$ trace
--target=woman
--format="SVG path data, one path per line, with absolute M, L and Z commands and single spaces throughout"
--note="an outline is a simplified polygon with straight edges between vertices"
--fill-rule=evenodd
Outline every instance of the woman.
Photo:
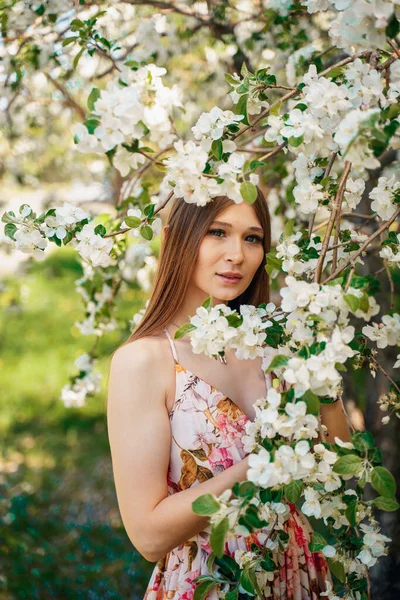
M 248 465 L 241 441 L 246 422 L 255 418 L 254 401 L 265 396 L 271 384 L 271 374 L 265 375 L 261 367 L 261 359 L 238 360 L 232 351 L 226 351 L 226 363 L 192 352 L 189 337 L 173 340 L 175 332 L 211 294 L 215 305 L 223 303 L 234 309 L 244 304 L 258 305 L 269 301 L 269 281 L 265 268 L 266 254 L 270 248 L 270 221 L 267 204 L 260 190 L 254 205 L 237 204 L 225 197 L 217 197 L 203 208 L 176 199 L 163 232 L 163 241 L 154 288 L 144 317 L 126 343 L 115 352 L 111 362 L 108 398 L 108 424 L 114 474 L 119 506 L 125 528 L 134 546 L 147 560 L 157 562 L 143 600 L 192 600 L 196 585 L 195 578 L 208 572 L 206 562 L 211 553 L 209 520 L 192 512 L 192 502 L 205 493 L 219 495 L 235 483 L 246 480 Z M 288 549 L 279 555 L 280 571 L 274 582 L 264 585 L 265 597 L 293 600 L 316 599 L 325 588 L 325 578 L 331 581 L 325 557 L 308 550 L 311 526 L 295 505 L 291 505 L 291 514 L 286 524 L 290 539 Z M 262 543 L 262 531 L 246 538 L 239 535 L 227 539 L 225 552 L 234 557 L 235 550 L 250 550 L 250 542 Z M 332 425 L 331 413 L 324 424 L 333 426 L 331 434 L 347 439 L 348 431 L 340 418 Z M 206 597 L 214 600 L 219 597 L 215 590 Z

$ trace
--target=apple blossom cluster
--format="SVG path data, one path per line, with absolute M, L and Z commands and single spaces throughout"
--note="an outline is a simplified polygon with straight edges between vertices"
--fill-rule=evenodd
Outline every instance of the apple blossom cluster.
M 238 115 L 229 110 L 224 111 L 215 105 L 209 113 L 203 112 L 196 123 L 191 129 L 195 139 L 198 141 L 205 139 L 209 139 L 209 146 L 211 147 L 212 140 L 217 140 L 221 139 L 224 133 L 224 129 L 230 125 L 237 125 L 244 117 L 244 115 Z M 232 151 L 236 149 L 236 144 L 231 142 Z M 225 151 L 230 151 L 226 149 Z
M 376 342 L 378 348 L 385 348 L 388 346 L 400 345 L 400 316 L 397 312 L 392 315 L 383 315 L 380 323 L 374 323 L 370 325 L 363 326 L 362 333 L 369 339 Z
M 71 10 L 71 4 L 65 0 L 51 0 L 31 1 L 27 2 L 23 0 L 19 0 L 10 4 L 7 11 L 7 17 L 4 21 L 4 35 L 11 37 L 16 37 L 23 34 L 37 21 L 39 16 L 43 15 L 48 16 L 52 15 L 58 17 Z
M 387 394 L 384 394 L 379 397 L 377 402 L 381 411 L 386 412 L 390 413 L 381 418 L 382 424 L 388 424 L 392 415 L 394 415 L 400 419 L 400 395 L 395 391 L 390 390 Z M 397 361 L 394 366 L 394 368 L 398 368 L 400 365 L 400 353 L 397 357 Z
M 260 441 L 265 438 L 272 439 L 278 436 L 290 438 L 295 441 L 316 438 L 318 435 L 318 419 L 312 414 L 307 414 L 307 406 L 304 401 L 299 400 L 295 403 L 289 402 L 283 407 L 281 407 L 281 393 L 272 388 L 268 390 L 267 397 L 258 399 L 254 405 L 256 416 L 254 421 L 247 422 L 245 428 L 247 434 L 242 437 L 242 441 L 245 451 L 250 453 L 259 448 Z
M 61 400 L 67 408 L 79 408 L 85 405 L 87 396 L 94 395 L 100 391 L 100 386 L 101 374 L 93 372 L 94 360 L 89 354 L 83 354 L 76 359 L 75 364 L 79 371 L 79 375 L 73 379 L 71 383 L 64 386 L 61 391 Z
M 114 243 L 112 238 L 104 238 L 105 228 L 100 226 L 103 231 L 103 236 L 99 232 L 98 226 L 88 221 L 91 217 L 81 209 L 65 201 L 63 206 L 50 210 L 38 217 L 26 203 L 20 207 L 20 216 L 16 216 L 11 210 L 3 214 L 2 220 L 6 223 L 5 232 L 14 243 L 17 249 L 34 257 L 39 260 L 44 258 L 44 251 L 48 245 L 48 241 L 52 241 L 59 246 L 70 242 L 84 261 L 94 267 L 100 267 L 104 268 L 111 265 L 115 265 L 115 260 L 111 255 Z
M 237 203 L 242 203 L 246 198 L 246 192 L 252 195 L 252 199 L 255 200 L 256 194 L 256 188 L 259 178 L 257 174 L 250 173 L 248 182 L 240 181 L 244 176 L 245 157 L 233 151 L 236 146 L 231 140 L 220 140 L 220 152 L 221 160 L 213 160 L 209 158 L 209 150 L 212 145 L 211 138 L 206 136 L 197 144 L 191 140 L 185 143 L 181 139 L 173 144 L 177 154 L 168 158 L 164 162 L 167 168 L 167 172 L 161 185 L 161 198 L 166 198 L 170 192 L 174 193 L 175 197 L 182 198 L 189 203 L 193 203 L 199 206 L 204 206 L 217 196 L 225 195 Z M 206 173 L 207 165 L 213 170 Z
M 380 250 L 379 255 L 382 258 L 388 261 L 389 266 L 396 266 L 400 267 L 400 234 L 393 233 L 393 239 L 389 239 L 388 243 Z
M 280 116 L 269 114 L 268 119 L 268 128 L 264 135 L 265 141 L 280 143 L 287 141 L 292 152 L 302 156 L 302 162 L 297 163 L 302 175 L 296 199 L 302 206 L 305 213 L 315 212 L 320 202 L 325 196 L 326 192 L 318 182 L 313 185 L 313 179 L 322 174 L 322 170 L 317 168 L 307 173 L 306 157 L 325 156 L 334 151 L 340 150 L 359 172 L 364 173 L 365 169 L 379 166 L 377 160 L 373 155 L 368 136 L 364 137 L 365 131 L 364 124 L 371 119 L 379 120 L 381 109 L 398 99 L 383 95 L 385 81 L 382 75 L 368 64 L 358 58 L 344 68 L 340 76 L 336 76 L 334 82 L 332 77 L 318 75 L 315 65 L 311 65 L 302 79 L 301 99 L 296 101 L 292 109 Z
M 357 455 L 353 442 L 344 442 L 336 436 L 330 448 L 325 442 L 312 445 L 312 439 L 318 437 L 318 418 L 309 412 L 306 402 L 299 400 L 293 402 L 272 387 L 266 396 L 255 403 L 256 421 L 246 423 L 246 433 L 242 438 L 245 452 L 250 452 L 247 479 L 259 488 L 276 490 L 282 486 L 286 490 L 295 484 L 296 497 L 305 496 L 301 509 L 305 515 L 321 519 L 337 531 L 338 544 L 329 544 L 320 536 L 320 547 L 314 548 L 319 550 L 328 558 L 341 563 L 346 573 L 363 577 L 366 567 L 373 566 L 379 556 L 387 554 L 387 548 L 384 543 L 392 540 L 380 534 L 369 505 L 363 502 L 354 489 L 344 489 L 345 482 L 355 475 L 362 477 L 364 472 L 368 482 L 373 478 L 373 470 L 370 465 Z M 284 502 L 261 502 L 257 493 L 248 504 L 257 506 L 259 519 L 267 523 L 262 532 L 258 531 L 257 536 L 267 533 L 269 542 L 267 546 L 271 551 L 276 550 L 276 538 L 288 515 L 288 505 Z M 211 526 L 217 526 L 227 517 L 229 524 L 229 533 L 247 535 L 246 527 L 237 523 L 244 509 L 240 498 L 231 498 L 231 490 L 227 490 L 216 499 L 217 504 L 210 517 Z M 355 524 L 360 524 L 360 528 L 364 533 L 359 551 L 352 557 L 345 552 L 340 545 L 340 536 Z M 237 557 L 242 562 L 256 560 L 257 556 L 242 553 Z M 371 526 L 360 522 L 370 518 Z M 349 506 L 353 509 L 351 518 L 348 512 Z M 267 439 L 269 449 L 264 446 Z M 266 529 L 274 522 L 271 530 Z
M 246 527 L 237 523 L 240 512 L 242 501 L 237 498 L 231 498 L 232 494 L 232 489 L 227 489 L 222 494 L 217 497 L 219 505 L 218 509 L 210 516 L 210 524 L 208 528 L 214 524 L 218 524 L 226 517 L 229 522 L 229 529 L 234 533 L 241 535 L 248 535 L 249 531 Z M 267 517 L 267 521 L 274 521 L 277 515 L 277 525 L 276 529 L 283 529 L 283 525 L 290 513 L 288 506 L 282 503 L 279 502 L 275 503 L 267 503 L 262 507 L 265 512 L 262 518 Z M 273 550 L 276 546 L 271 540 L 268 547 Z M 251 502 L 253 504 L 258 504 L 254 497 Z M 265 538 L 269 535 L 266 532 Z
M 111 286 L 103 281 L 101 291 L 93 293 L 93 300 L 84 287 L 85 277 L 76 281 L 76 286 L 77 290 L 81 295 L 85 303 L 85 308 L 86 318 L 80 322 L 78 321 L 73 324 L 79 329 L 81 334 L 86 336 L 95 335 L 99 337 L 106 333 L 114 330 L 118 327 L 115 320 L 108 317 L 107 313 L 103 314 L 103 307 L 113 299 L 113 291 Z
M 316 234 L 312 234 L 310 239 L 300 231 L 285 237 L 282 233 L 280 241 L 276 246 L 276 254 L 275 258 L 279 261 L 280 267 L 284 272 L 297 277 L 304 274 L 311 279 L 314 275 L 320 253 L 322 246 L 321 238 Z M 337 264 L 338 268 L 349 261 L 356 252 L 359 247 L 359 242 L 363 242 L 369 236 L 350 230 L 348 236 L 347 243 L 343 242 L 342 246 L 337 248 Z M 325 256 L 324 268 L 332 262 L 333 258 L 334 235 L 331 235 L 327 252 Z M 358 263 L 365 264 L 359 255 L 353 260 L 354 264 Z M 279 270 L 276 269 L 270 273 L 273 279 L 279 274 Z M 349 252 L 345 250 L 348 244 L 353 244 L 354 250 Z M 346 228 L 345 224 L 341 223 L 341 230 Z M 279 264 L 274 260 L 274 266 Z
M 359 311 L 358 315 L 369 321 L 372 312 L 380 309 L 376 304 L 370 305 L 368 295 L 366 299 L 366 306 L 361 306 L 360 290 L 349 287 L 346 294 L 339 284 L 325 285 L 296 280 L 292 275 L 285 278 L 286 287 L 280 291 L 282 297 L 281 308 L 286 314 L 285 330 L 290 337 L 286 344 L 276 348 L 266 347 L 264 352 L 266 366 L 270 365 L 276 373 L 282 372 L 283 379 L 292 386 L 296 397 L 301 397 L 308 389 L 319 396 L 335 397 L 340 388 L 342 378 L 337 368 L 358 353 L 349 346 L 354 337 L 354 327 L 349 324 L 348 313 Z
M 146 219 L 146 217 L 139 206 L 135 206 L 127 209 L 127 221 L 124 219 L 120 225 L 120 229 L 131 228 L 128 235 L 135 238 L 141 238 L 140 233 L 137 228 L 140 224 L 140 222 L 144 222 Z M 162 221 L 160 217 L 155 217 L 150 224 L 150 221 L 148 224 L 151 228 L 154 235 L 160 235 L 162 227 Z M 129 219 L 129 217 L 134 217 L 133 219 Z
M 116 265 L 115 260 L 110 255 L 113 246 L 113 242 L 112 238 L 105 238 L 95 232 L 96 225 L 92 222 L 83 226 L 82 230 L 76 233 L 72 243 L 79 255 L 86 261 L 94 267 L 100 267 L 104 268 L 111 265 Z
M 320 11 L 333 10 L 338 11 L 330 23 L 329 34 L 335 47 L 346 49 L 350 54 L 358 50 L 376 48 L 384 45 L 387 37 L 386 29 L 391 19 L 397 13 L 398 0 L 379 0 L 375 2 L 371 2 L 364 0 L 301 0 L 301 4 L 307 7 L 307 11 L 312 14 Z
M 15 243 L 15 247 L 23 252 L 28 253 L 38 259 L 44 258 L 44 250 L 48 245 L 48 241 L 52 241 L 59 245 L 63 242 L 68 243 L 74 236 L 80 243 L 72 242 L 82 257 L 92 262 L 94 267 L 110 260 L 108 255 L 112 247 L 112 241 L 103 240 L 101 236 L 95 233 L 93 224 L 87 222 L 91 217 L 81 209 L 65 201 L 63 206 L 49 210 L 38 218 L 29 205 L 25 204 L 20 207 L 20 215 L 16 216 L 11 210 L 3 214 L 2 220 L 6 223 L 5 232 Z
M 263 355 L 262 347 L 266 334 L 265 330 L 273 325 L 274 313 L 276 306 L 272 303 L 268 303 L 265 308 L 248 305 L 240 305 L 240 318 L 235 311 L 224 304 L 219 304 L 208 309 L 203 306 L 198 307 L 195 315 L 190 318 L 190 340 L 194 354 L 204 353 L 208 357 L 216 357 L 227 347 L 234 349 L 236 356 L 240 359 L 254 358 Z M 235 321 L 230 321 L 230 316 L 235 316 Z M 277 316 L 275 320 L 280 320 L 282 316 Z
M 110 81 L 104 90 L 94 89 L 94 96 L 90 102 L 91 115 L 85 123 L 74 125 L 73 130 L 78 150 L 84 153 L 104 153 L 116 149 L 113 159 L 113 163 L 123 177 L 127 175 L 131 168 L 136 169 L 145 161 L 145 157 L 138 152 L 139 148 L 128 151 L 133 139 L 140 140 L 144 138 L 162 147 L 170 145 L 176 137 L 171 120 L 174 107 L 183 108 L 180 90 L 176 84 L 170 89 L 163 84 L 162 77 L 168 71 L 153 64 L 148 64 L 135 70 L 123 65 L 117 82 Z
M 243 98 L 246 102 L 246 111 L 248 115 L 256 115 L 260 113 L 262 109 L 268 108 L 270 105 L 267 99 L 260 97 L 260 83 L 259 78 L 248 71 L 245 66 L 242 69 L 242 73 L 245 77 L 245 83 L 237 73 L 226 75 L 226 79 L 232 88 L 232 90 L 229 94 L 232 101 L 236 106 Z M 266 77 L 275 82 L 275 77 L 266 73 Z M 265 68 L 264 72 L 268 71 Z
M 292 387 L 297 399 L 308 391 L 321 396 L 336 397 L 343 381 L 339 371 L 347 360 L 358 354 L 350 346 L 356 330 L 349 323 L 349 312 L 367 321 L 380 310 L 373 296 L 369 296 L 361 289 L 350 287 L 344 292 L 340 284 L 324 285 L 299 280 L 287 275 L 285 282 L 287 287 L 281 289 L 280 293 L 282 297 L 281 308 L 284 314 L 274 317 L 275 307 L 272 302 L 265 308 L 249 308 L 244 305 L 240 307 L 241 324 L 235 320 L 235 311 L 225 305 L 217 305 L 209 310 L 203 306 L 198 308 L 195 316 L 191 317 L 189 332 L 193 352 L 215 357 L 227 348 L 234 349 L 238 358 L 263 356 L 263 367 L 273 369 L 277 374 L 281 373 L 283 380 Z M 282 320 L 288 339 L 285 344 L 275 347 L 265 344 L 268 328 Z
M 400 181 L 393 174 L 389 179 L 383 176 L 378 178 L 378 185 L 371 190 L 369 197 L 372 201 L 371 204 L 371 208 L 381 219 L 386 220 L 390 219 L 393 215 L 398 207 L 400 202 Z

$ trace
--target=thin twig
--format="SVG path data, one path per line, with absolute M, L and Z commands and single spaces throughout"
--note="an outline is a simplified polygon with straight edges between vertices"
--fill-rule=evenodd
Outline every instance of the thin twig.
M 324 172 L 324 179 L 329 175 L 334 162 L 337 156 L 337 152 L 332 152 L 329 159 L 328 163 Z M 316 213 L 312 213 L 309 220 L 308 235 L 308 237 L 311 237 L 312 229 L 314 224 Z
M 355 259 L 361 254 L 370 243 L 372 241 L 383 231 L 389 228 L 391 224 L 397 217 L 400 213 L 400 206 L 394 213 L 391 218 L 384 222 L 379 229 L 374 232 L 361 246 L 356 252 L 343 266 L 339 268 L 322 282 L 324 284 L 335 278 L 346 268 L 351 264 L 354 263 Z
M 370 363 L 372 361 L 377 368 L 377 369 L 381 371 L 385 377 L 386 377 L 399 393 L 400 393 L 400 389 L 398 385 L 396 383 L 388 374 L 382 366 L 376 359 L 373 355 L 369 359 Z
M 347 217 L 358 218 L 366 220 L 371 220 L 376 218 L 376 215 L 368 215 L 360 213 L 350 212 L 343 212 L 341 217 Z M 326 219 L 326 220 L 318 224 L 314 227 L 313 228 L 313 232 L 314 232 L 320 229 L 326 225 L 329 221 L 329 219 Z
M 320 256 L 318 260 L 315 273 L 314 282 L 320 282 L 324 262 L 329 243 L 331 233 L 337 212 L 342 200 L 345 188 L 346 181 L 351 169 L 351 162 L 347 161 L 345 163 L 345 167 L 340 180 L 338 189 L 332 206 L 332 212 L 327 226 Z
M 337 260 L 338 250 L 337 246 L 339 237 L 340 229 L 341 209 L 342 203 L 344 196 L 344 187 L 343 190 L 343 195 L 342 193 L 339 199 L 335 220 L 335 229 L 333 243 L 334 248 L 333 253 L 332 261 L 331 270 L 332 271 L 336 270 L 337 264 Z

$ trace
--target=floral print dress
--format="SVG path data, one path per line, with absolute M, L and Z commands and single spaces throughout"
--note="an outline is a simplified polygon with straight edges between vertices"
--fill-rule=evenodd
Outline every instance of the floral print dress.
M 240 438 L 245 434 L 245 425 L 250 419 L 234 402 L 212 386 L 179 364 L 175 346 L 168 330 L 164 329 L 170 343 L 175 363 L 176 379 L 176 396 L 170 418 L 172 437 L 171 453 L 167 477 L 168 493 L 173 494 L 203 482 L 243 459 L 246 455 Z M 332 581 L 326 559 L 321 553 L 311 553 L 308 547 L 312 531 L 310 523 L 296 505 L 289 503 L 290 515 L 284 524 L 285 530 L 290 535 L 288 546 L 284 552 L 280 550 L 275 551 L 274 559 L 279 568 L 274 580 L 266 585 L 265 599 L 278 600 L 317 600 L 325 589 L 325 580 Z M 206 562 L 212 551 L 209 540 L 211 529 L 210 526 L 172 550 L 156 563 L 143 600 L 192 600 L 197 584 L 193 580 L 197 577 L 208 573 Z M 246 536 L 229 534 L 225 543 L 225 553 L 233 557 L 236 550 L 250 551 L 252 542 L 261 546 L 268 533 L 267 528 Z M 216 600 L 220 597 L 215 587 L 207 596 L 207 600 Z M 265 374 L 267 390 L 272 384 L 271 374 Z

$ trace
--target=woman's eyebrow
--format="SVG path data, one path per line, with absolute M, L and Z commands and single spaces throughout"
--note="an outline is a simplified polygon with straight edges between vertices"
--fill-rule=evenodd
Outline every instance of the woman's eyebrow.
M 229 227 L 232 227 L 232 224 L 227 222 L 217 221 L 213 221 L 213 223 Z M 259 227 L 255 226 L 251 226 L 246 229 L 248 229 L 254 231 L 258 231 L 262 233 L 263 233 L 263 229 Z

